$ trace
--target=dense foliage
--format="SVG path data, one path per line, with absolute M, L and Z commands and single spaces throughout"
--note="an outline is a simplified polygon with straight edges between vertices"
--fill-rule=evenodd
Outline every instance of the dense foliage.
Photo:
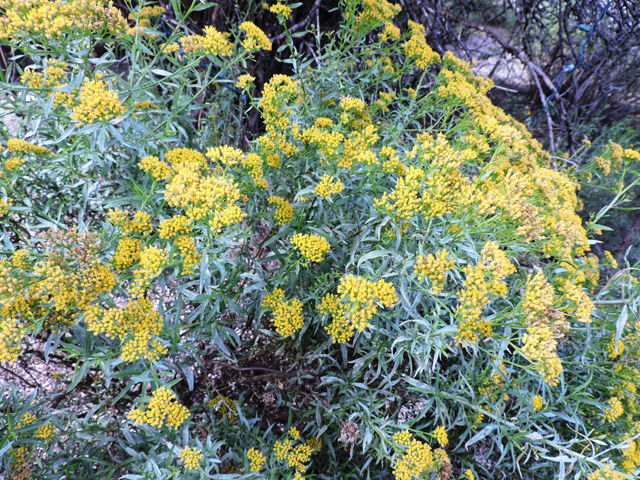
M 1 176 L 0 359 L 8 369 L 16 362 L 55 362 L 71 368 L 56 374 L 56 392 L 13 390 L 2 396 L 0 426 L 1 465 L 9 478 L 326 478 L 561 478 L 630 479 L 640 470 L 638 267 L 605 253 L 601 259 L 589 252 L 601 219 L 614 210 L 638 181 L 633 165 L 640 153 L 611 142 L 593 155 L 588 141 L 575 154 L 585 161 L 550 156 L 525 128 L 488 101 L 489 80 L 473 75 L 470 66 L 450 53 L 441 56 L 428 46 L 422 24 L 394 25 L 400 7 L 381 0 L 342 3 L 343 24 L 331 38 L 316 33 L 316 45 L 309 55 L 300 54 L 286 25 L 294 5 L 267 5 L 287 36 L 280 53 L 293 75 L 275 75 L 258 92 L 248 71 L 256 55 L 273 47 L 268 37 L 248 18 L 224 33 L 207 26 L 203 35 L 188 34 L 184 21 L 200 4 L 183 13 L 176 1 L 177 27 L 169 36 L 154 28 L 163 8 L 140 5 L 126 20 L 114 6 L 97 1 L 3 0 L 0 40 L 14 48 L 13 68 L 22 69 L 20 82 L 3 84 L 2 108 L 20 122 L 15 133 L 5 126 Z M 608 176 L 621 171 L 614 200 L 584 224 L 577 214 L 579 182 Z M 259 110 L 265 130 L 254 140 L 243 129 L 243 116 Z

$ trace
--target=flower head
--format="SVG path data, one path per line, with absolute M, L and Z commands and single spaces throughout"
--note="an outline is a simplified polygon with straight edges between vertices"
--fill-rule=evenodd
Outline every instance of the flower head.
M 253 81 L 254 83 L 255 79 L 256 78 L 251 75 L 247 74 L 244 74 L 239 76 L 237 81 L 236 83 L 236 87 L 241 89 L 244 90 L 249 88 L 253 86 Z
M 271 42 L 261 29 L 257 27 L 254 23 L 246 21 L 240 24 L 238 29 L 245 32 L 245 39 L 242 43 L 246 50 L 250 51 L 267 50 L 271 50 L 272 46 Z
M 180 450 L 179 455 L 179 460 L 184 464 L 184 468 L 188 470 L 197 470 L 203 457 L 203 453 L 200 449 L 189 447 L 191 446 L 186 446 Z
M 117 92 L 109 88 L 106 82 L 100 79 L 100 76 L 96 75 L 96 79 L 89 82 L 84 86 L 78 97 L 78 103 L 72 110 L 72 114 L 71 118 L 79 123 L 92 124 L 96 122 L 106 122 L 124 114 L 126 110 L 119 99 Z
M 324 258 L 330 248 L 329 244 L 326 238 L 310 234 L 296 234 L 291 238 L 291 242 L 301 253 L 306 259 L 312 262 L 321 262 Z
M 263 467 L 266 460 L 265 456 L 258 450 L 252 447 L 247 453 L 247 457 L 250 461 L 250 470 L 253 472 L 259 472 Z
M 331 195 L 339 193 L 344 189 L 344 187 L 340 180 L 336 180 L 331 176 L 325 174 L 314 190 L 314 193 L 320 197 L 327 199 L 331 197 Z
M 279 2 L 270 7 L 269 10 L 280 18 L 285 20 L 290 18 L 292 13 L 292 9 L 286 5 Z
M 137 408 L 128 413 L 128 418 L 137 425 L 142 424 L 146 424 L 152 427 L 160 428 L 166 425 L 177 430 L 190 416 L 188 409 L 179 403 L 174 393 L 166 387 L 160 387 L 153 392 L 152 397 L 146 408 Z
M 263 307 L 272 310 L 273 314 L 273 323 L 278 333 L 285 337 L 291 336 L 302 328 L 304 321 L 302 313 L 302 303 L 297 299 L 285 300 L 284 291 L 279 288 L 275 288 L 269 295 L 265 296 L 262 303 Z
M 441 426 L 436 428 L 433 434 L 436 440 L 440 445 L 442 447 L 443 447 L 447 446 L 448 442 L 448 437 L 444 426 Z

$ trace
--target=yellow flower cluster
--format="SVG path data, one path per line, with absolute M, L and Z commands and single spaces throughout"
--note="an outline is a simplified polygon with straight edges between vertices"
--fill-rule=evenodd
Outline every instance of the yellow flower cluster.
M 321 450 L 322 448 L 322 439 L 319 437 L 315 437 L 317 438 L 312 438 L 307 440 L 306 442 L 311 448 L 313 453 L 315 453 Z
M 128 413 L 129 420 L 133 421 L 135 425 L 145 424 L 157 428 L 161 428 L 166 425 L 177 430 L 191 415 L 187 408 L 180 404 L 172 391 L 165 387 L 160 387 L 154 391 L 150 400 L 146 408 L 137 408 Z
M 375 105 L 377 105 L 381 107 L 384 111 L 388 111 L 389 110 L 388 105 L 392 102 L 395 97 L 395 92 L 390 91 L 388 92 L 379 92 L 379 98 L 375 103 Z
M 104 309 L 97 305 L 87 308 L 84 313 L 87 329 L 97 334 L 104 334 L 107 338 L 118 339 L 123 342 L 121 359 L 125 362 L 133 362 L 142 359 L 147 359 L 153 362 L 159 359 L 168 350 L 157 341 L 152 339 L 161 333 L 163 323 L 161 317 L 146 297 L 130 301 L 124 308 Z
M 375 282 L 349 274 L 342 278 L 337 290 L 340 295 L 342 301 L 348 303 L 351 307 L 348 313 L 352 322 L 357 330 L 361 331 L 368 326 L 368 320 L 377 313 L 378 307 L 378 303 L 384 307 L 391 308 L 397 303 L 398 299 L 394 286 L 390 283 L 383 280 L 379 280 Z
M 49 58 L 46 63 L 46 67 L 43 72 L 38 72 L 33 69 L 27 69 L 21 77 L 21 82 L 28 87 L 39 91 L 48 90 L 65 87 L 68 83 L 66 69 L 68 68 L 68 64 L 53 58 Z M 77 93 L 77 88 L 70 92 L 51 92 L 50 95 L 55 95 L 53 106 L 56 107 L 62 105 L 70 107 L 75 103 L 75 96 Z
M 613 334 L 609 343 L 606 348 L 607 353 L 610 359 L 615 360 L 621 356 L 625 349 L 625 345 L 621 337 L 616 346 L 616 336 L 617 335 Z
M 182 235 L 175 239 L 174 243 L 178 248 L 183 259 L 183 273 L 190 274 L 194 272 L 194 268 L 203 256 L 197 252 L 196 242 L 194 237 Z
M 189 225 L 190 221 L 189 218 L 183 215 L 177 215 L 169 219 L 160 222 L 158 230 L 160 238 L 169 239 L 185 233 L 190 233 L 192 230 Z
M 286 5 L 283 4 L 279 2 L 269 7 L 269 11 L 284 19 L 288 19 L 290 18 L 292 13 L 292 9 Z
M 275 458 L 282 461 L 287 459 L 287 457 L 291 449 L 291 442 L 290 438 L 285 440 L 279 440 L 274 443 L 274 447 L 273 449 Z
M 161 44 L 160 48 L 163 49 L 163 53 L 167 54 L 168 55 L 176 53 L 180 51 L 181 45 L 180 43 L 174 43 L 167 45 L 163 43 L 164 44 Z
M 566 269 L 567 273 L 558 277 L 559 282 L 562 277 L 576 285 L 582 284 L 593 287 L 597 285 L 600 277 L 599 269 L 600 270 L 598 257 L 592 254 L 590 254 L 585 257 L 576 258 L 572 261 L 565 260 L 559 264 Z
M 639 433 L 640 425 L 637 421 L 632 428 L 627 432 L 623 434 L 621 440 L 627 444 L 627 448 L 622 449 L 623 458 L 622 465 L 626 473 L 633 473 L 636 468 L 640 465 L 640 440 L 628 440 Z
M 262 158 L 258 155 L 254 153 L 250 153 L 245 158 L 242 163 L 243 168 L 247 170 L 253 179 L 256 187 L 266 190 L 268 189 L 268 182 L 264 179 L 262 167 L 263 163 Z
M 292 205 L 288 201 L 281 197 L 276 196 L 272 196 L 268 198 L 268 204 L 276 204 L 277 208 L 274 217 L 280 225 L 284 225 L 288 223 L 293 220 L 294 212 Z
M 375 200 L 375 205 L 393 213 L 397 220 L 402 221 L 406 221 L 412 218 L 417 214 L 423 213 L 424 207 L 423 198 L 421 194 L 421 188 L 426 175 L 421 169 L 411 166 L 406 169 L 403 177 L 398 178 L 396 184 L 395 189 L 390 193 L 384 193 L 381 198 Z
M 5 162 L 4 167 L 7 171 L 14 171 L 18 169 L 21 165 L 25 163 L 25 162 L 22 158 L 16 157 L 11 157 Z
M 587 480 L 624 480 L 624 477 L 620 474 L 607 466 L 607 467 L 598 470 L 590 474 Z
M 107 122 L 112 119 L 123 115 L 126 111 L 115 90 L 110 89 L 105 81 L 99 79 L 102 77 L 96 74 L 96 79 L 85 84 L 78 96 L 77 103 L 73 108 L 71 118 L 80 123 L 92 124 L 95 122 Z
M 561 361 L 556 352 L 557 342 L 557 338 L 563 335 L 566 330 L 560 330 L 554 325 L 549 323 L 546 318 L 544 319 L 535 321 L 528 326 L 526 332 L 522 338 L 523 345 L 521 353 L 534 363 L 534 367 L 544 378 L 546 383 L 552 386 L 558 385 L 559 377 L 563 370 Z
M 144 19 L 148 19 L 160 16 L 165 12 L 165 8 L 156 4 L 155 6 L 146 6 L 139 9 L 130 13 L 128 19 L 132 20 L 144 18 Z
M 445 59 L 446 66 L 456 70 L 442 69 L 438 81 L 444 84 L 437 89 L 438 95 L 467 108 L 469 118 L 478 128 L 463 138 L 468 147 L 460 153 L 463 163 L 475 162 L 474 157 L 486 156 L 488 141 L 502 146 L 501 154 L 494 157 L 483 176 L 481 172 L 467 188 L 465 196 L 477 205 L 476 210 L 483 215 L 494 215 L 513 224 L 519 236 L 527 242 L 543 241 L 545 252 L 558 258 L 571 258 L 589 249 L 586 233 L 575 211 L 577 205 L 576 184 L 562 173 L 549 168 L 550 158 L 539 143 L 533 139 L 524 126 L 516 122 L 500 109 L 492 105 L 486 94 L 491 85 L 488 81 L 472 75 L 468 66 L 449 54 Z M 460 209 L 462 205 L 458 205 L 454 211 Z M 449 191 L 457 190 L 450 187 Z
M 435 466 L 434 457 L 432 450 L 430 446 L 412 438 L 411 434 L 407 430 L 396 433 L 393 438 L 396 443 L 406 448 L 401 457 L 394 467 L 393 472 L 396 480 L 412 480 L 415 478 L 422 478 L 424 474 Z
M 411 442 L 413 438 L 411 433 L 407 430 L 403 430 L 395 433 L 393 437 L 393 441 L 398 444 L 404 446 L 408 446 Z
M 556 300 L 553 288 L 548 284 L 543 273 L 538 271 L 535 276 L 529 276 L 523 302 L 523 310 L 525 317 L 526 333 L 522 336 L 523 345 L 522 352 L 534 365 L 536 369 L 542 374 L 549 385 L 557 385 L 559 376 L 563 370 L 562 363 L 556 352 L 557 340 L 569 331 L 569 325 L 563 313 L 551 308 Z
M 455 261 L 446 250 L 442 249 L 437 252 L 435 257 L 433 254 L 426 255 L 417 255 L 414 271 L 419 282 L 426 276 L 432 281 L 432 292 L 437 295 L 442 291 L 446 280 L 446 273 L 454 267 Z
M 115 285 L 115 274 L 97 258 L 98 240 L 96 234 L 78 234 L 72 231 L 54 233 L 49 243 L 54 249 L 34 267 L 33 272 L 39 279 L 33 291 L 34 295 L 43 300 L 47 299 L 55 305 L 55 311 L 63 313 L 75 308 L 82 310 L 104 292 L 110 291 Z
M 591 314 L 595 307 L 589 296 L 579 284 L 574 283 L 567 279 L 560 279 L 560 288 L 563 292 L 564 296 L 568 303 L 568 306 L 563 309 L 567 314 L 571 315 L 578 321 L 584 323 L 591 323 Z
M 506 277 L 516 272 L 516 267 L 510 261 L 506 255 L 495 242 L 490 241 L 486 244 L 481 253 L 481 260 L 486 267 L 489 279 L 489 289 L 494 295 L 505 297 L 507 294 L 507 286 L 504 281 Z
M 165 158 L 174 172 L 165 188 L 164 198 L 170 206 L 184 209 L 187 217 L 192 220 L 208 219 L 209 228 L 220 234 L 222 227 L 238 223 L 246 216 L 237 204 L 242 196 L 232 179 L 222 177 L 205 175 L 208 171 L 206 167 L 206 159 L 202 154 L 194 150 L 183 148 L 177 148 L 166 153 Z
M 180 449 L 179 456 L 179 460 L 184 464 L 184 468 L 188 470 L 196 470 L 199 468 L 201 460 L 203 459 L 203 454 L 201 450 L 196 448 L 193 448 L 189 446 L 185 446 L 184 448 Z
M 135 295 L 142 295 L 151 285 L 150 280 L 160 275 L 167 263 L 168 259 L 165 251 L 156 245 L 153 245 L 148 247 L 144 247 L 140 252 L 138 265 L 134 270 L 134 283 L 131 289 L 131 293 Z
M 232 423 L 236 421 L 238 417 L 236 406 L 232 399 L 221 395 L 217 395 L 214 399 L 210 399 L 206 407 L 215 409 L 224 419 L 226 419 Z
M 24 140 L 16 138 L 8 139 L 7 145 L 7 149 L 11 152 L 18 153 L 31 153 L 37 156 L 42 156 L 52 154 L 47 148 L 33 144 Z
M 271 42 L 261 29 L 251 22 L 245 21 L 239 25 L 238 29 L 245 32 L 245 39 L 242 44 L 246 50 L 251 51 L 266 50 L 270 51 L 272 48 Z
M 145 100 L 145 101 L 136 102 L 134 105 L 134 111 L 138 111 L 154 109 L 159 109 L 158 105 L 153 103 L 149 100 Z
M 383 22 L 387 22 L 395 17 L 401 10 L 400 5 L 395 5 L 390 3 L 386 0 L 362 0 L 362 12 L 357 15 L 355 19 L 356 23 L 355 25 L 357 30 L 363 32 L 367 32 L 374 28 Z
M 333 337 L 335 343 L 344 343 L 349 341 L 354 335 L 354 327 L 352 323 L 346 321 L 345 318 L 348 310 L 347 306 L 343 304 L 338 296 L 331 294 L 327 294 L 323 299 L 318 307 L 318 312 L 333 317 L 332 323 L 326 327 L 327 334 Z
M 26 427 L 37 420 L 34 414 L 30 412 L 25 412 L 25 413 L 20 419 L 16 426 L 16 430 L 19 430 Z
M 339 111 L 341 112 L 340 119 L 343 125 L 356 131 L 363 129 L 371 124 L 371 119 L 366 107 L 365 102 L 359 98 L 354 98 L 350 96 L 346 96 L 341 99 L 339 107 Z M 341 162 L 339 162 L 339 166 L 349 169 L 354 160 L 349 159 L 350 154 L 357 153 L 353 147 L 350 152 L 348 147 L 346 144 L 344 155 L 345 159 Z
M 241 89 L 243 90 L 248 89 L 248 88 L 253 86 L 253 82 L 255 81 L 255 77 L 254 77 L 249 74 L 244 74 L 239 76 L 237 81 L 236 83 L 236 87 Z
M 340 297 L 330 294 L 325 296 L 318 308 L 319 312 L 333 317 L 332 323 L 326 327 L 327 334 L 332 335 L 336 343 L 344 343 L 350 340 L 356 330 L 361 332 L 370 325 L 370 321 L 378 312 L 379 304 L 387 308 L 393 307 L 398 301 L 396 291 L 392 284 L 382 280 L 375 282 L 349 274 L 342 278 L 337 290 Z
M 4 361 L 15 362 L 20 352 L 20 344 L 26 330 L 31 326 L 34 319 L 44 319 L 44 329 L 59 332 L 63 331 L 75 322 L 78 313 L 104 292 L 111 290 L 115 284 L 115 275 L 107 265 L 103 265 L 96 255 L 100 249 L 96 234 L 79 234 L 73 231 L 58 230 L 48 235 L 41 245 L 43 247 L 35 266 L 26 250 L 17 251 L 10 262 L 6 259 L 0 260 L 0 331 L 0 355 Z
M 341 181 L 333 178 L 332 176 L 325 174 L 323 176 L 313 192 L 320 197 L 327 199 L 330 198 L 331 195 L 339 193 L 345 189 Z
M 333 122 L 331 119 L 324 117 L 318 117 L 314 122 L 314 126 L 321 129 L 325 129 L 332 128 L 333 126 Z
M 304 129 L 300 135 L 299 131 L 295 138 L 302 141 L 304 144 L 309 145 L 315 144 L 318 149 L 318 151 L 326 157 L 333 158 L 338 152 L 340 144 L 344 139 L 344 135 L 338 132 L 332 132 L 314 125 L 314 126 Z M 326 165 L 324 158 L 320 160 Z
M 117 249 L 113 257 L 112 262 L 116 269 L 122 271 L 128 268 L 138 260 L 141 252 L 141 240 L 124 237 L 119 241 Z
M 538 271 L 534 277 L 529 276 L 523 303 L 523 310 L 526 316 L 525 323 L 528 324 L 539 318 L 548 308 L 552 307 L 555 301 L 555 294 L 552 286 L 548 284 L 543 273 Z
M 250 470 L 253 472 L 259 472 L 263 467 L 266 460 L 265 456 L 258 450 L 251 448 L 247 453 L 247 457 L 250 461 Z
M 309 262 L 321 262 L 324 258 L 330 249 L 329 243 L 326 238 L 311 234 L 296 234 L 291 238 L 291 242 Z
M 26 261 L 29 256 L 29 251 L 22 249 L 15 251 L 11 260 L 12 266 L 17 269 L 23 269 L 23 270 L 27 268 L 27 261 Z
M 613 397 L 608 401 L 609 407 L 607 410 L 605 410 L 603 419 L 605 423 L 609 423 L 614 421 L 621 416 L 624 412 L 624 408 L 621 401 L 618 397 Z
M 308 463 L 313 452 L 311 446 L 306 443 L 299 445 L 291 450 L 288 455 L 287 460 L 290 468 L 294 468 L 298 471 L 303 472 L 308 468 L 307 461 Z
M 9 207 L 11 207 L 13 203 L 12 199 L 8 198 L 10 199 L 0 199 L 0 217 L 7 215 L 9 212 Z
M 490 398 L 491 402 L 496 403 L 499 398 L 498 391 L 503 387 L 508 376 L 508 372 L 503 362 L 500 361 L 496 364 L 491 366 L 492 372 L 489 378 L 483 381 L 482 385 L 478 389 L 479 394 Z M 505 402 L 509 400 L 509 396 L 505 393 L 503 397 Z M 491 407 L 484 407 L 489 409 Z
M 18 323 L 18 320 L 14 318 L 3 318 L 0 322 L 0 363 L 7 362 L 11 364 L 16 362 L 21 352 L 21 342 L 25 333 L 24 327 Z
M 41 35 L 49 39 L 54 39 L 66 34 L 81 37 L 95 34 L 101 37 L 106 37 L 120 33 L 126 29 L 126 22 L 118 9 L 113 5 L 111 1 L 105 2 L 94 0 L 70 0 L 66 2 L 53 2 L 46 0 L 17 0 L 2 3 L 5 15 L 0 16 L 0 40 L 17 40 L 24 38 L 36 37 Z
M 205 156 L 214 162 L 217 162 L 225 166 L 237 166 L 241 164 L 245 157 L 242 151 L 227 145 L 216 147 L 208 148 Z
M 151 19 L 162 15 L 166 10 L 160 6 L 147 6 L 130 13 L 128 19 L 135 21 L 135 25 L 127 29 L 126 33 L 131 36 L 142 35 L 154 38 L 159 35 L 148 33 L 144 30 L 151 27 Z
M 128 235 L 133 233 L 144 234 L 148 234 L 152 231 L 151 216 L 147 213 L 140 210 L 135 213 L 133 217 L 129 218 L 130 212 L 116 209 L 112 209 L 108 211 L 108 219 L 114 226 L 122 228 L 123 234 Z
M 52 439 L 54 434 L 55 428 L 51 422 L 47 422 L 46 424 L 36 429 L 34 433 L 34 437 L 42 440 L 46 442 Z
M 605 250 L 603 263 L 606 265 L 610 266 L 613 268 L 618 268 L 618 264 L 616 260 L 613 256 L 609 251 Z
M 399 28 L 395 26 L 392 22 L 388 21 L 385 24 L 384 30 L 379 35 L 379 39 L 384 42 L 388 40 L 397 41 L 401 38 L 401 32 Z
M 290 437 L 295 441 L 299 440 L 300 434 L 299 430 L 295 427 L 291 427 L 287 432 Z
M 443 425 L 435 429 L 433 433 L 434 437 L 438 443 L 441 447 L 446 447 L 448 444 L 448 436 Z
M 221 33 L 211 26 L 204 26 L 205 35 L 190 35 L 181 37 L 179 41 L 184 52 L 189 55 L 196 55 L 229 56 L 233 53 L 234 45 L 228 41 L 229 33 Z M 165 48 L 165 52 L 172 53 L 171 50 L 177 50 L 172 44 Z
M 151 221 L 151 216 L 146 212 L 140 210 L 135 212 L 132 219 L 126 221 L 122 227 L 123 233 L 127 235 L 134 233 L 138 233 L 143 234 L 148 233 L 152 230 Z
M 452 465 L 448 455 L 443 448 L 437 448 L 433 451 L 434 459 L 434 465 L 436 472 L 438 472 L 441 478 L 450 478 L 452 471 Z
M 537 395 L 533 397 L 532 404 L 534 410 L 537 411 L 542 409 L 544 405 L 543 398 Z
M 458 343 L 477 343 L 479 337 L 490 337 L 492 334 L 490 322 L 481 317 L 485 307 L 491 303 L 491 294 L 498 296 L 504 296 L 508 293 L 504 279 L 517 270 L 495 243 L 490 241 L 486 244 L 481 253 L 480 260 L 475 266 L 467 265 L 464 269 L 466 276 L 462 290 L 458 293 L 459 305 L 456 313 L 460 316 L 460 323 L 456 339 Z
M 268 133 L 272 134 L 276 133 L 275 126 L 282 130 L 289 125 L 286 113 L 281 111 L 281 107 L 288 107 L 289 104 L 297 102 L 300 97 L 300 90 L 296 82 L 287 75 L 279 74 L 275 74 L 268 83 L 265 84 L 260 105 Z M 286 118 L 286 122 L 282 123 L 283 118 Z M 263 142 L 265 137 L 261 137 Z
M 296 469 L 296 478 L 302 478 L 301 474 L 305 472 L 308 468 L 308 463 L 312 455 L 320 450 L 320 439 L 311 439 L 294 447 L 292 442 L 297 442 L 300 438 L 299 430 L 292 428 L 287 433 L 288 438 L 279 440 L 275 442 L 273 447 L 274 457 L 278 460 L 287 462 L 289 467 Z
M 147 156 L 142 159 L 138 164 L 138 165 L 143 171 L 151 173 L 152 177 L 157 181 L 161 181 L 168 180 L 174 172 L 170 166 L 164 162 L 160 161 L 158 157 L 152 156 Z
M 623 149 L 623 147 L 610 140 L 603 150 L 602 157 L 596 157 L 596 161 L 605 175 L 609 175 L 612 170 L 617 171 L 624 165 L 626 161 L 640 161 L 640 152 L 632 149 Z
M 280 167 L 280 153 L 289 158 L 301 149 L 290 141 L 291 136 L 298 138 L 300 134 L 298 124 L 292 127 L 289 116 L 294 106 L 300 102 L 300 89 L 296 81 L 285 75 L 275 74 L 264 87 L 260 105 L 265 123 L 267 134 L 258 138 L 261 156 L 266 159 L 268 164 L 276 169 Z
M 408 24 L 411 32 L 411 37 L 404 43 L 404 48 L 406 56 L 412 58 L 420 69 L 425 69 L 430 65 L 440 60 L 440 56 L 430 48 L 426 42 L 425 37 L 426 34 L 424 26 L 409 20 Z
M 201 153 L 195 150 L 187 148 L 176 148 L 165 152 L 165 160 L 170 163 L 173 167 L 175 169 L 186 166 L 192 166 L 200 168 L 205 168 L 207 163 L 204 155 Z
M 451 146 L 447 140 L 441 135 L 435 141 L 428 133 L 418 136 L 418 144 L 408 156 L 413 157 L 419 154 L 419 162 L 430 166 L 424 170 L 414 167 L 407 170 L 397 157 L 391 157 L 386 166 L 387 170 L 395 170 L 403 174 L 404 178 L 399 179 L 394 190 L 391 194 L 384 194 L 380 199 L 376 200 L 376 205 L 394 214 L 397 218 L 407 220 L 417 214 L 421 214 L 429 218 L 440 216 L 445 214 L 458 212 L 475 202 L 476 195 L 471 181 L 459 170 L 465 160 L 465 156 Z M 385 155 L 390 155 L 393 151 L 385 151 Z
M 277 288 L 263 298 L 262 304 L 263 308 L 269 308 L 273 313 L 273 323 L 278 333 L 284 337 L 288 337 L 294 334 L 301 329 L 304 323 L 304 319 L 302 313 L 302 303 L 297 299 L 289 300 L 285 300 L 284 290 Z
M 27 447 L 22 447 L 14 449 L 10 449 L 8 454 L 15 459 L 12 463 L 8 473 L 8 478 L 12 480 L 28 480 L 32 478 L 32 473 L 34 469 L 34 449 Z

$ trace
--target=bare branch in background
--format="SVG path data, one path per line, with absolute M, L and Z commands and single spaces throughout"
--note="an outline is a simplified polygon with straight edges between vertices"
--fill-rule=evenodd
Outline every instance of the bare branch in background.
M 440 51 L 452 50 L 465 59 L 489 63 L 489 70 L 482 73 L 490 76 L 502 90 L 514 90 L 525 96 L 520 101 L 530 104 L 535 111 L 529 118 L 528 125 L 535 133 L 539 119 L 546 118 L 546 135 L 551 150 L 564 149 L 573 152 L 583 138 L 592 133 L 596 116 L 603 126 L 619 116 L 623 104 L 625 113 L 640 107 L 640 3 L 632 0 L 553 0 L 549 2 L 530 0 L 516 2 L 488 0 L 477 2 L 427 0 L 413 5 L 407 2 L 409 18 L 417 13 L 427 30 L 427 37 L 439 43 L 433 47 Z M 514 75 L 509 72 L 520 63 L 531 75 Z M 492 39 L 489 47 L 482 43 L 482 38 Z M 514 78 L 525 85 L 513 85 Z

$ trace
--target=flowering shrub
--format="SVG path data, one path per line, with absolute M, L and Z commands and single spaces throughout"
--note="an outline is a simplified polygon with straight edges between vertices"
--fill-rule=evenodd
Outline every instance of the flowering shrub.
M 276 4 L 269 7 L 285 31 L 286 43 L 277 54 L 291 64 L 292 75 L 274 75 L 259 92 L 247 67 L 259 51 L 272 51 L 271 40 L 248 20 L 224 33 L 208 26 L 202 36 L 188 33 L 181 14 L 175 32 L 165 37 L 155 28 L 160 9 L 143 5 L 126 20 L 113 6 L 83 2 L 64 4 L 2 2 L 0 39 L 31 59 L 17 82 L 5 84 L 4 108 L 21 119 L 19 130 L 6 136 L 1 179 L 0 362 L 56 361 L 69 367 L 67 378 L 56 377 L 60 391 L 6 392 L 0 424 L 2 464 L 10 478 L 399 478 L 551 478 L 572 472 L 576 478 L 631 478 L 640 471 L 638 267 L 589 253 L 601 219 L 638 180 L 625 179 L 614 202 L 584 225 L 577 213 L 579 181 L 640 160 L 639 152 L 615 145 L 576 168 L 551 156 L 523 127 L 488 100 L 489 80 L 475 76 L 468 65 L 449 53 L 442 57 L 428 47 L 421 24 L 400 22 L 400 7 L 383 0 L 343 3 L 343 24 L 333 39 L 318 38 L 317 52 L 309 59 L 298 52 L 286 24 L 295 5 Z M 241 128 L 248 106 L 259 110 L 265 129 L 250 142 Z M 119 76 L 112 68 L 123 54 L 131 69 Z M 29 19 L 43 16 L 56 28 L 40 30 Z

